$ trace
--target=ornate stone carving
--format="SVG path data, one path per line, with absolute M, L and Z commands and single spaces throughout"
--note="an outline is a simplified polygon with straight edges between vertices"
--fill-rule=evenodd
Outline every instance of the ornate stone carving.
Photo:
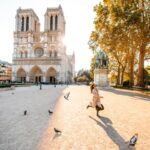
M 14 64 L 17 65 L 60 65 L 60 60 L 49 60 L 45 61 L 39 60 L 32 60 L 34 61 L 30 60 L 23 60 L 25 61 L 21 60 L 14 60 Z

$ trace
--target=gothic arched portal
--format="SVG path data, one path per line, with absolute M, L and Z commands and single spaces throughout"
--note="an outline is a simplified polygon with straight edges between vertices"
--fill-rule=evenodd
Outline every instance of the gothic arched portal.
M 17 72 L 17 81 L 20 82 L 26 82 L 26 73 L 24 69 L 23 68 L 19 68 Z
M 55 84 L 56 82 L 56 70 L 52 67 L 50 67 L 47 71 L 46 75 L 46 79 L 48 83 Z
M 41 67 L 36 66 L 32 67 L 32 68 L 30 72 L 30 76 L 29 81 L 32 82 L 36 83 L 41 82 L 42 82 L 42 78 L 43 74 L 41 69 L 39 68 Z

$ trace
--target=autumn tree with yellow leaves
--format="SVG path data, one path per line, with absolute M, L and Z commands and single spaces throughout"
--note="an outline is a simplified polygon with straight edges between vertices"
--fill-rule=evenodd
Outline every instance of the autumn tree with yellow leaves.
M 149 46 L 150 42 L 150 0 L 125 0 L 127 1 L 121 0 L 104 0 L 103 3 L 100 3 L 94 7 L 94 12 L 95 10 L 96 16 L 94 22 L 95 26 L 95 30 L 91 32 L 89 43 L 90 48 L 94 51 L 98 47 L 102 48 L 108 55 L 111 60 L 114 61 L 109 61 L 111 66 L 109 69 L 115 68 L 117 71 L 117 84 L 123 84 L 124 78 L 124 73 L 127 72 L 129 73 L 130 86 L 134 85 L 134 72 L 135 64 L 138 63 L 138 85 L 143 87 L 144 83 L 144 61 L 147 57 L 150 52 Z

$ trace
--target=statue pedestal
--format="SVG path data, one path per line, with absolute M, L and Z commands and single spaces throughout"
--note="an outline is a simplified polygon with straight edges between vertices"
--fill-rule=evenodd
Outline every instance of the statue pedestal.
M 109 87 L 108 76 L 108 69 L 95 69 L 94 72 L 94 83 L 99 87 Z

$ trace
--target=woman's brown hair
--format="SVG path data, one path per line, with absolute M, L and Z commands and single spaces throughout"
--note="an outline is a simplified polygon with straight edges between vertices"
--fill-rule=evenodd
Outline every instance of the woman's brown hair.
M 94 84 L 95 83 L 91 84 L 90 89 L 92 94 L 92 90 L 94 89 Z

